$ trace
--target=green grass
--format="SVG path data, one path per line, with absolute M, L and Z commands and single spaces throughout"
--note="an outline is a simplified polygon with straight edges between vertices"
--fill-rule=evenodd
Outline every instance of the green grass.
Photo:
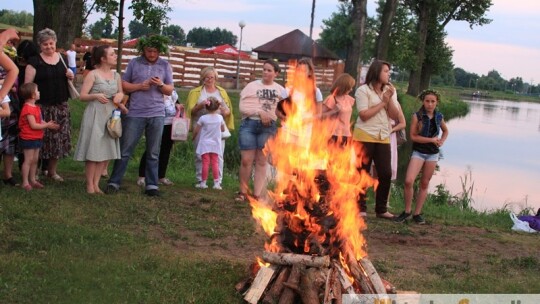
M 234 285 L 248 275 L 247 267 L 262 249 L 263 238 L 251 218 L 249 206 L 232 201 L 237 187 L 237 172 L 239 161 L 236 132 L 232 136 L 227 142 L 224 191 L 200 190 L 191 187 L 194 181 L 193 148 L 190 142 L 175 144 L 167 176 L 177 185 L 163 188 L 163 197 L 156 199 L 147 198 L 135 184 L 138 162 L 144 146 L 139 146 L 129 165 L 122 190 L 115 196 L 86 195 L 84 183 L 84 164 L 67 158 L 60 162 L 60 172 L 67 180 L 62 184 L 46 180 L 46 188 L 40 191 L 24 192 L 19 188 L 0 186 L 0 303 L 242 303 L 241 296 L 234 291 Z M 526 248 L 540 250 L 536 236 L 508 232 L 511 222 L 505 210 L 488 214 L 432 202 L 431 197 L 425 207 L 429 226 L 424 229 L 411 224 L 399 225 L 370 218 L 366 233 L 372 243 L 383 245 L 387 239 L 397 239 L 397 246 L 375 252 L 372 260 L 383 276 L 401 289 L 435 293 L 472 292 L 530 293 L 540 291 L 540 281 L 536 279 L 540 263 L 537 256 L 527 253 Z M 486 258 L 462 261 L 459 256 L 437 246 L 404 246 L 401 242 L 423 238 L 438 240 L 455 239 L 498 247 L 523 248 L 523 253 L 509 253 L 493 250 Z M 76 139 L 84 104 L 72 101 L 73 134 Z M 426 266 L 420 258 L 422 254 L 445 257 L 448 261 L 436 261 Z M 399 209 L 402 194 L 399 188 L 392 193 L 392 206 Z M 404 262 L 400 256 L 407 252 L 415 252 L 421 260 Z M 415 109 L 418 105 L 413 99 L 404 98 L 404 108 Z M 238 114 L 238 92 L 230 94 Z M 480 235 L 469 234 L 460 229 L 475 229 Z M 186 99 L 187 91 L 180 90 L 181 101 Z M 373 202 L 369 201 L 369 210 L 373 210 Z

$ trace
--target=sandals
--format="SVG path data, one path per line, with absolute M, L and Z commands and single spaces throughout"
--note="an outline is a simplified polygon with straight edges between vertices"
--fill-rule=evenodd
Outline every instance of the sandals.
M 245 202 L 247 201 L 247 197 L 245 193 L 239 192 L 238 191 L 234 199 L 237 202 Z
M 36 181 L 32 183 L 31 184 L 32 188 L 39 189 L 43 189 L 44 187 L 44 185 L 37 181 Z
M 386 212 L 384 213 L 377 213 L 376 216 L 378 218 L 389 220 L 394 220 L 395 216 L 391 213 L 390 212 Z

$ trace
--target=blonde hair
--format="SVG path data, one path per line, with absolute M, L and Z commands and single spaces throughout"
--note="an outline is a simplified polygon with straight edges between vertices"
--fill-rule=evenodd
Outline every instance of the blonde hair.
M 208 74 L 213 73 L 214 76 L 216 80 L 218 79 L 219 75 L 217 71 L 214 67 L 210 66 L 203 68 L 200 73 L 200 85 L 204 84 L 204 81 Z

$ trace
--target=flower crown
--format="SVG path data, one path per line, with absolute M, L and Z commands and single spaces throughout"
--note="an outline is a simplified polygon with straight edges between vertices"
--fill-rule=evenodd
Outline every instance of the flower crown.
M 418 97 L 422 102 L 426 96 L 429 95 L 434 95 L 436 96 L 438 101 L 442 100 L 441 99 L 439 92 L 435 90 L 431 89 L 425 89 L 427 90 L 423 90 L 418 96 Z

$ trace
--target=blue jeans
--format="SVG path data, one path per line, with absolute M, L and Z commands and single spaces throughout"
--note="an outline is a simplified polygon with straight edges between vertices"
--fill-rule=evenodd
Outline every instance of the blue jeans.
M 146 139 L 146 161 L 145 178 L 146 190 L 158 189 L 158 171 L 160 147 L 164 121 L 164 117 L 151 117 L 147 118 L 141 117 L 122 117 L 122 137 L 120 138 L 121 158 L 115 161 L 112 173 L 107 185 L 113 185 L 118 190 L 122 179 L 127 169 L 128 162 L 134 151 L 144 131 Z

